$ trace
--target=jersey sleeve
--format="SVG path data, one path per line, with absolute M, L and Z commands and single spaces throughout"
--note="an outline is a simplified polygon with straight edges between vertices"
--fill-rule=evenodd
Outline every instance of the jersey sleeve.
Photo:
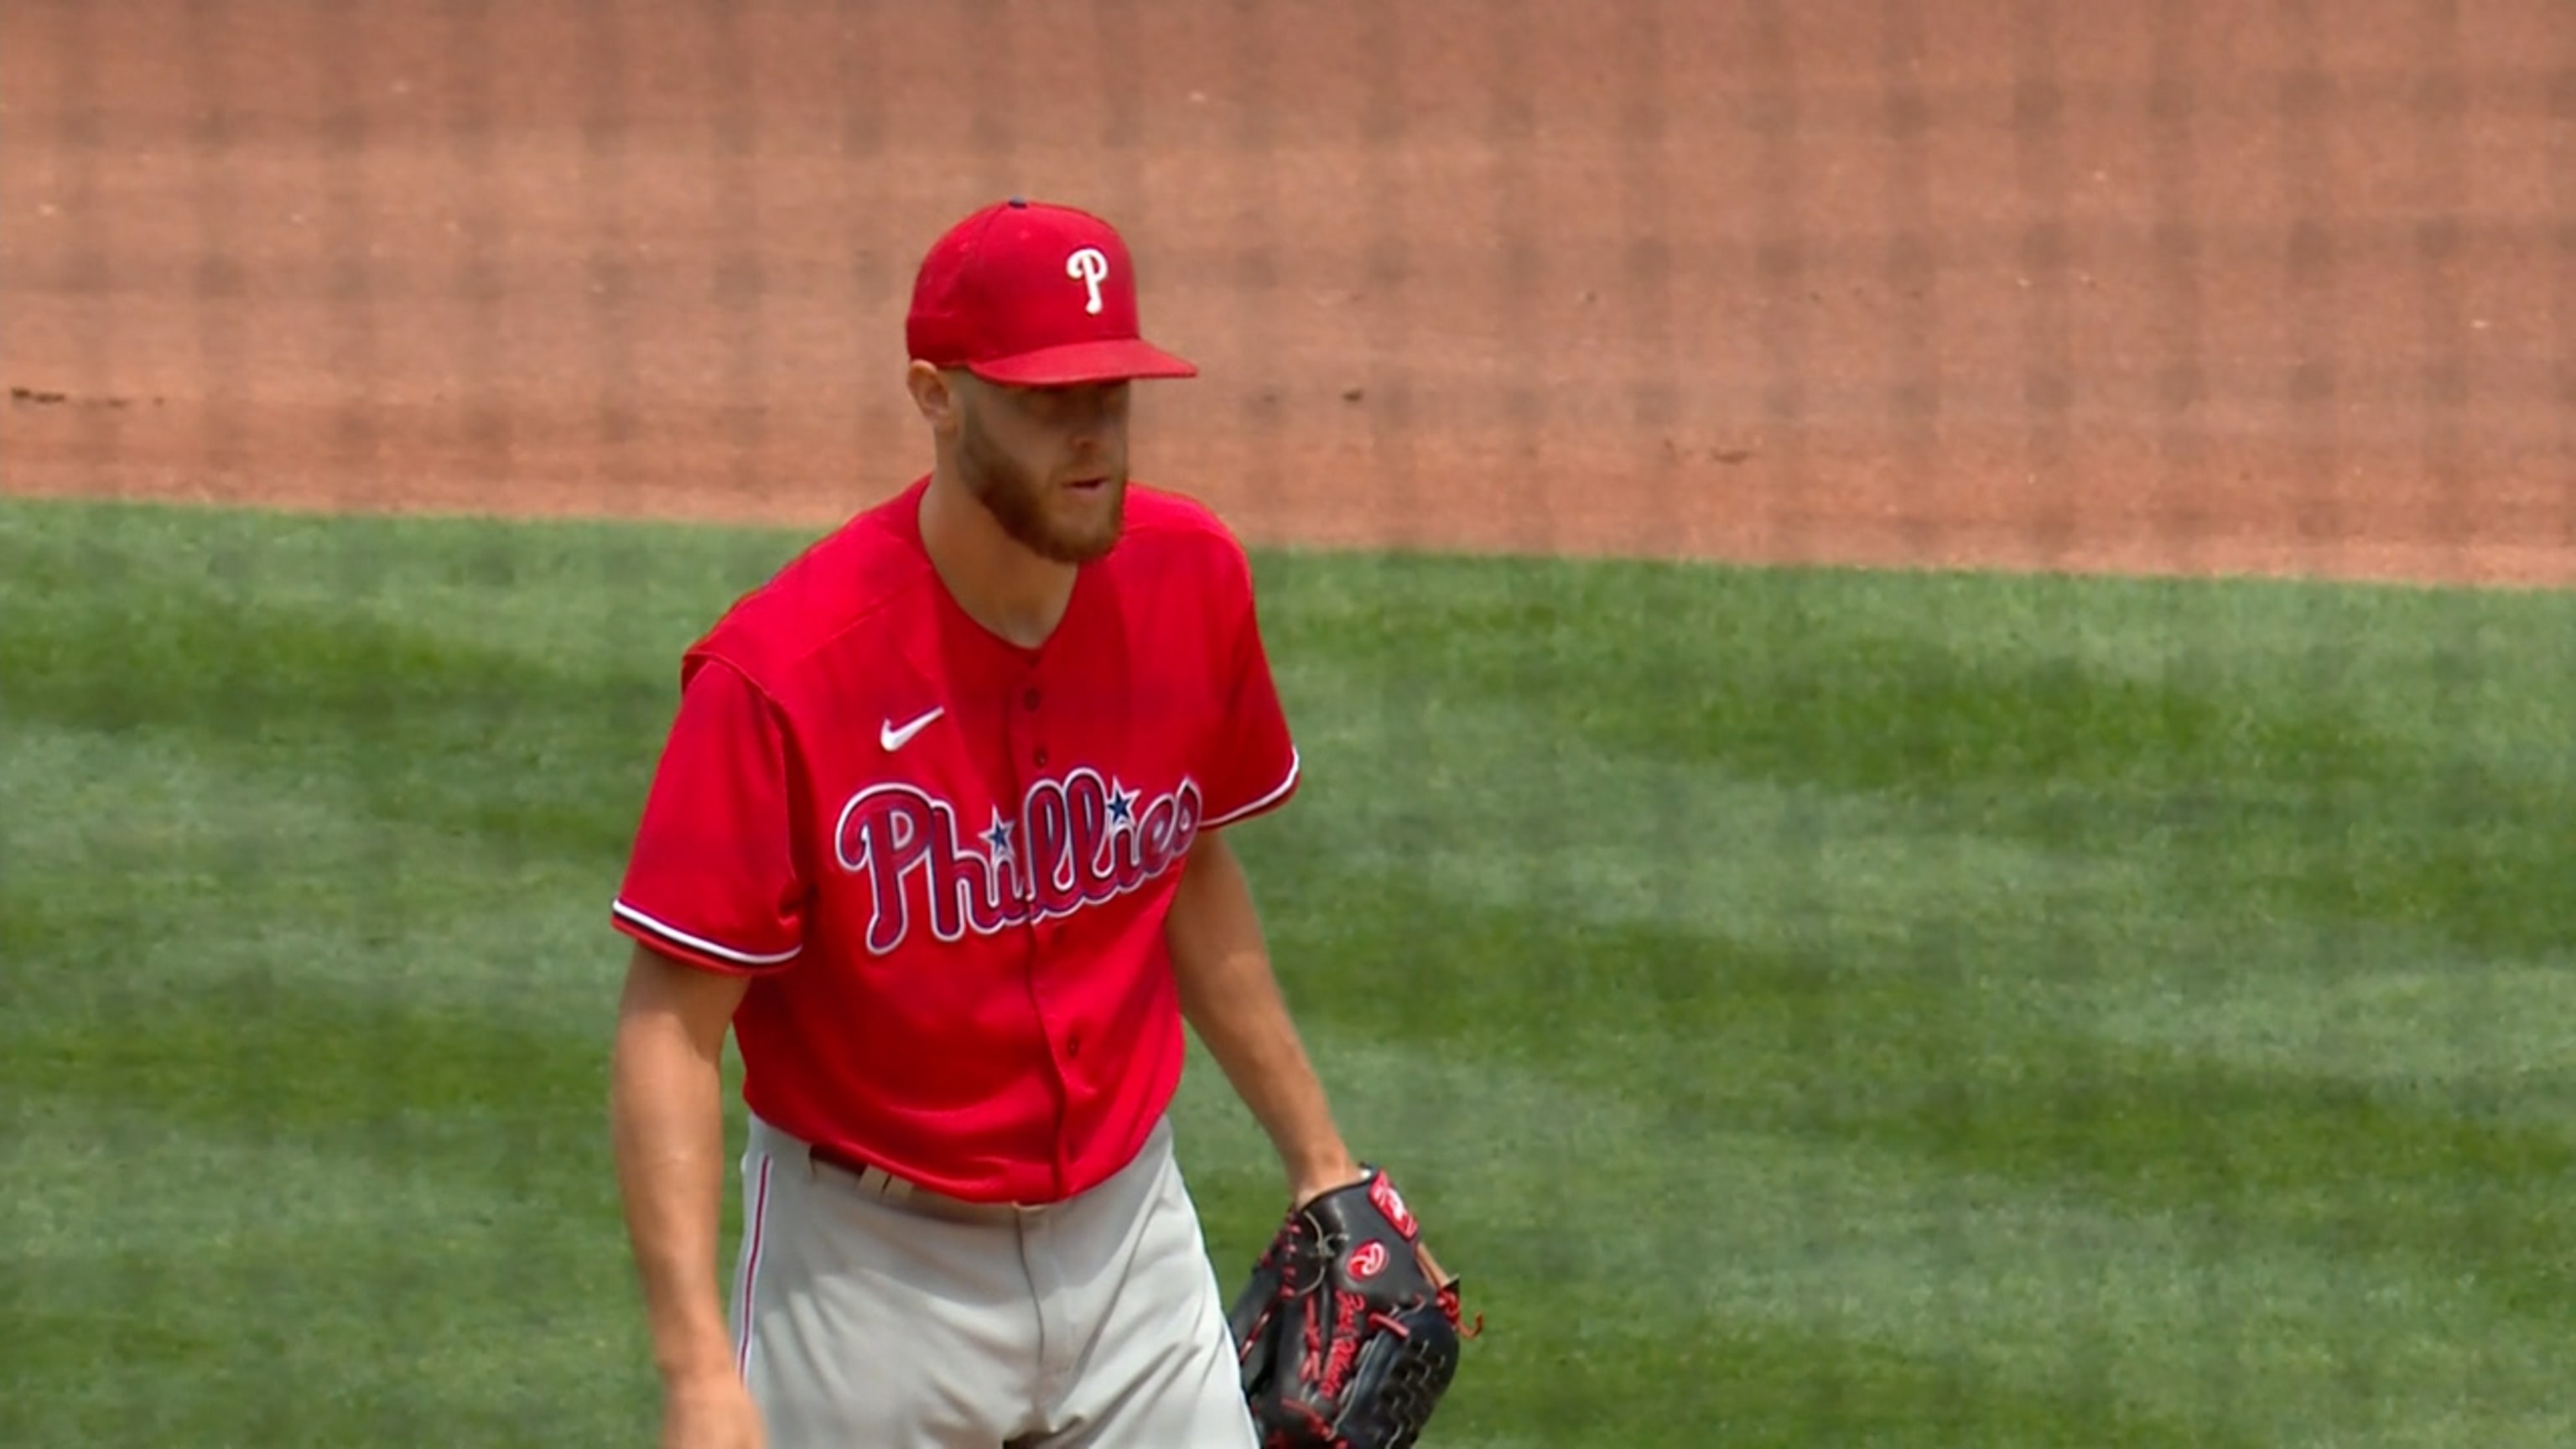
M 1233 622 L 1226 658 L 1230 677 L 1225 687 L 1227 704 L 1205 772 L 1207 813 L 1201 828 L 1214 828 L 1239 822 L 1279 807 L 1291 798 L 1299 783 L 1300 759 L 1273 677 L 1252 594 L 1249 572 L 1238 556 L 1237 598 L 1230 612 Z
M 800 956 L 807 885 L 795 850 L 789 759 L 785 730 L 773 703 L 731 665 L 713 659 L 697 663 L 683 685 L 681 701 L 650 786 L 625 875 L 611 913 L 615 928 L 664 954 L 707 969 L 734 974 L 763 974 L 784 970 Z

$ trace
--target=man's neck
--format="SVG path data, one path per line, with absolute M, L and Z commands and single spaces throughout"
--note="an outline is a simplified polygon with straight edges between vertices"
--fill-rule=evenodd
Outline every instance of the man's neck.
M 943 584 L 966 614 L 992 633 L 1022 648 L 1036 648 L 1050 636 L 1068 608 L 1079 567 L 1042 557 L 1011 538 L 954 474 L 937 469 L 919 507 L 919 524 L 924 547 Z

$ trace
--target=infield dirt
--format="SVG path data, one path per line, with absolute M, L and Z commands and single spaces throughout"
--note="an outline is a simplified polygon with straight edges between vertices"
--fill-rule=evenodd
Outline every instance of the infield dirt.
M 282 504 L 827 523 L 911 478 L 928 454 L 900 392 L 901 316 L 914 259 L 956 215 L 1012 192 L 1090 206 L 1119 223 L 1139 256 L 1148 332 L 1206 368 L 1141 399 L 1138 476 L 1208 498 L 1253 541 L 2167 572 L 2224 571 L 2576 584 L 2576 30 L 2555 0 L 2308 6 L 1903 3 L 1872 7 L 1498 0 L 906 5 L 574 0 L 326 5 L 29 0 L 0 8 L 0 338 L 7 491 Z

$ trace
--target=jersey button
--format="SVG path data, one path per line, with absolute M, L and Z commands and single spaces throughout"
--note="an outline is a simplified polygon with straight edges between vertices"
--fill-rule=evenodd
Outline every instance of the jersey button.
M 1040 691 L 1033 687 L 1025 691 L 1023 698 L 1024 707 L 1029 710 L 1034 711 L 1039 708 L 1042 697 Z
M 1066 1045 L 1066 1053 L 1069 1059 L 1078 1059 L 1081 1054 L 1082 1044 L 1079 1035 L 1068 1037 Z
M 1049 762 L 1049 752 L 1041 745 L 1033 751 L 1033 762 L 1037 767 L 1044 768 Z

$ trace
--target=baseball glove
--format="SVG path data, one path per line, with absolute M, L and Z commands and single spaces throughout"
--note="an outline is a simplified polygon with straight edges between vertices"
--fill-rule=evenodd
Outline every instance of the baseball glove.
M 1474 1337 L 1482 1325 L 1462 1326 L 1458 1278 L 1445 1273 L 1422 1243 L 1419 1225 L 1384 1172 L 1371 1167 L 1362 1181 L 1321 1195 L 1288 1214 L 1229 1311 L 1244 1389 L 1263 1449 L 1411 1449 L 1456 1374 L 1462 1338 Z

